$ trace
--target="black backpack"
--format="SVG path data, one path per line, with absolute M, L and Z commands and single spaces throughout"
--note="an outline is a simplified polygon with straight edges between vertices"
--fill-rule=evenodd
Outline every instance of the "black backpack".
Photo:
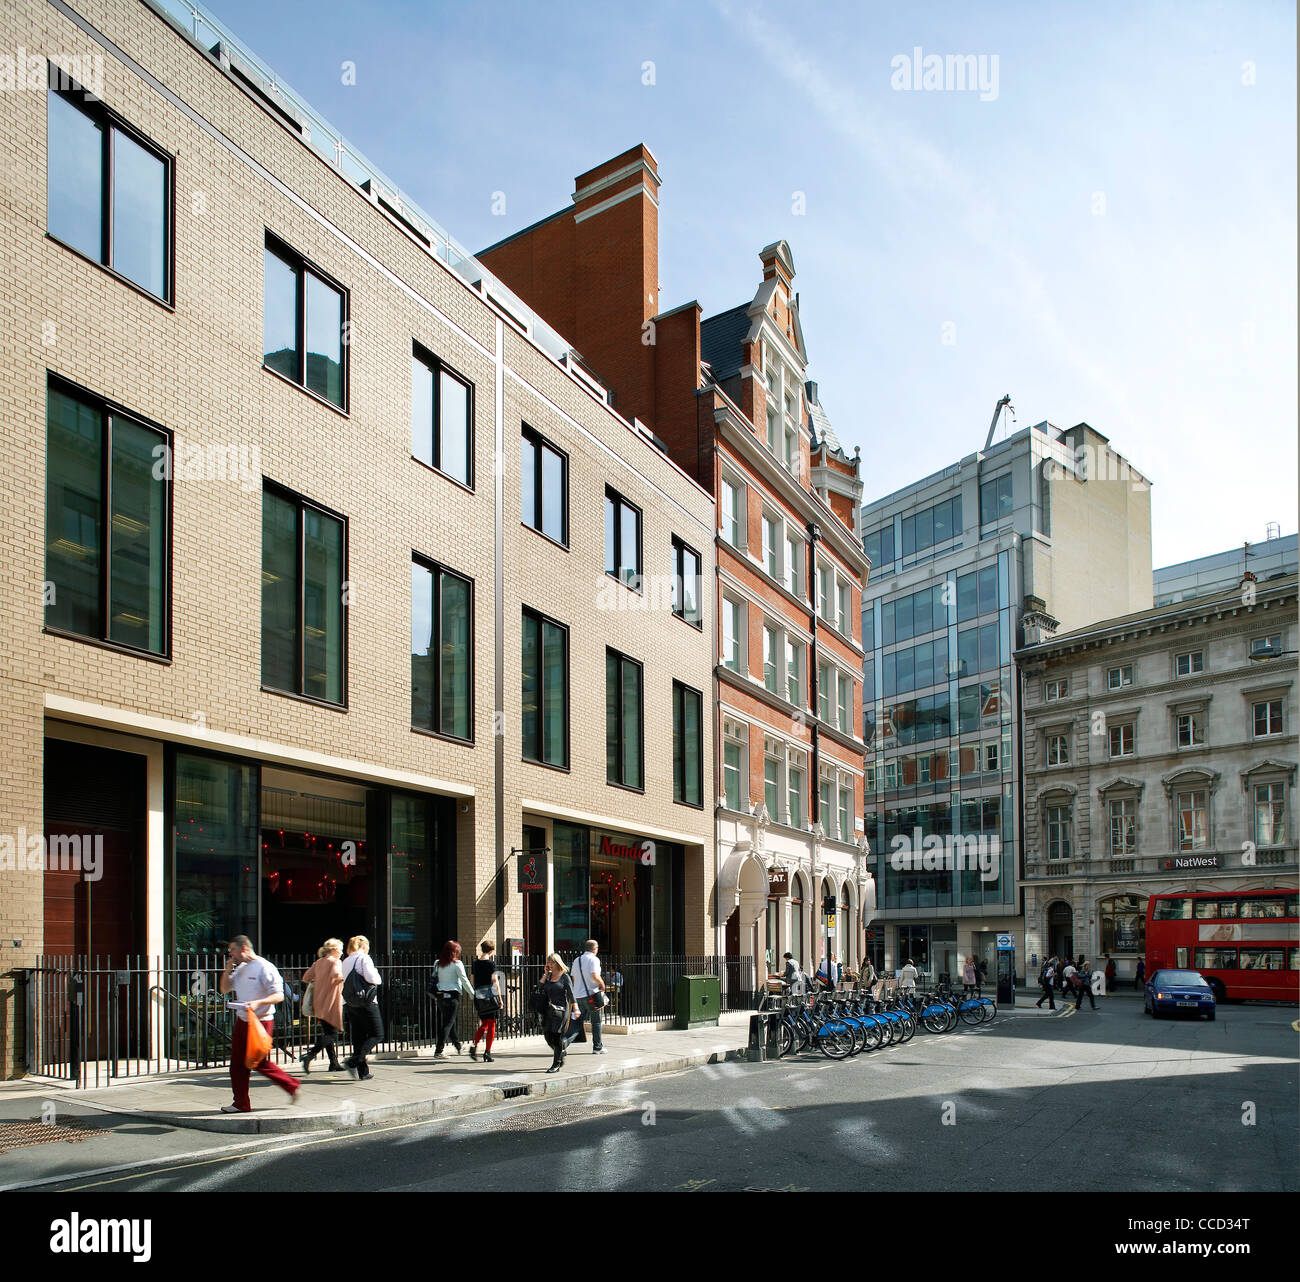
M 345 979 L 342 990 L 343 1001 L 346 1006 L 354 1008 L 367 1006 L 374 1000 L 377 989 L 376 985 L 367 983 L 360 974 L 358 969 L 355 965 Z

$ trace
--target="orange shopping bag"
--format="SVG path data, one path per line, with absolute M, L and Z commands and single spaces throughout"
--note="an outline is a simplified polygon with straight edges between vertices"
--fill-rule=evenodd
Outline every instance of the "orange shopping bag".
M 260 1020 L 256 1019 L 250 1009 L 248 1013 L 245 1057 L 245 1064 L 248 1069 L 256 1068 L 271 1052 L 271 1039 Z

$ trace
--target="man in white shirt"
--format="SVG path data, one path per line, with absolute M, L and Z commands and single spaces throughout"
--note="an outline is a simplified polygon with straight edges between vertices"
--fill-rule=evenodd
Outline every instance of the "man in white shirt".
M 247 935 L 238 935 L 231 940 L 228 949 L 228 963 L 219 980 L 219 992 L 223 994 L 233 992 L 238 1003 L 231 1047 L 230 1072 L 234 1102 L 220 1109 L 224 1113 L 243 1113 L 252 1111 L 249 1091 L 250 1071 L 245 1062 L 249 1016 L 257 1018 L 269 1036 L 273 1028 L 274 1006 L 284 1001 L 283 980 L 276 967 L 256 954 Z M 273 1081 L 289 1094 L 291 1102 L 296 1102 L 300 1084 L 267 1056 L 256 1067 L 256 1071 Z
M 910 957 L 899 973 L 899 988 L 905 992 L 915 990 L 919 973 Z
M 579 1023 L 583 1017 L 590 1016 L 593 1036 L 593 1053 L 597 1055 L 606 1054 L 602 1040 L 603 1017 L 602 1010 L 606 988 L 597 955 L 599 941 L 588 939 L 584 945 L 584 951 L 575 958 L 571 968 L 571 980 L 575 997 L 581 1012 Z M 598 999 L 602 1004 L 596 1005 Z

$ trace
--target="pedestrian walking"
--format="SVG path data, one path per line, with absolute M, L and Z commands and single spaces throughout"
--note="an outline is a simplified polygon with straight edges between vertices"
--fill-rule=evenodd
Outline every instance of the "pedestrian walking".
M 915 990 L 919 973 L 910 957 L 899 973 L 899 987 L 904 992 L 911 992 Z
M 1078 970 L 1076 966 L 1067 956 L 1062 972 L 1062 990 L 1063 999 L 1067 1001 L 1074 995 L 1074 988 L 1077 981 Z
M 1039 975 L 1039 983 L 1042 991 L 1039 1000 L 1034 1004 L 1040 1009 L 1045 999 L 1049 1004 L 1049 1010 L 1055 1010 L 1053 983 L 1055 978 L 1056 968 L 1055 958 L 1051 957 L 1045 961 Z
M 234 993 L 236 999 L 229 1004 L 235 1010 L 236 1018 L 232 1037 L 230 1067 L 233 1103 L 222 1107 L 222 1113 L 244 1113 L 252 1111 L 249 1087 L 251 1069 L 246 1062 L 247 1042 L 250 1018 L 256 1018 L 269 1039 L 273 1028 L 274 1006 L 284 1001 L 283 979 L 275 966 L 255 953 L 248 935 L 237 935 L 229 942 L 227 964 L 220 977 L 218 987 L 221 994 Z M 270 1059 L 269 1055 L 255 1065 L 256 1071 L 274 1082 L 289 1094 L 291 1102 L 296 1102 L 299 1083 Z
M 1105 963 L 1103 971 L 1105 983 L 1105 991 L 1107 995 L 1114 991 L 1117 985 L 1117 969 L 1115 963 L 1109 954 L 1105 954 Z
M 1139 958 L 1136 968 L 1134 983 L 1134 987 L 1139 990 L 1143 988 L 1145 980 L 1145 966 L 1144 959 Z
M 341 940 L 334 938 L 325 941 L 318 951 L 318 960 L 303 974 L 302 983 L 310 987 L 312 1016 L 317 1021 L 318 1027 L 315 1041 L 300 1060 L 304 1074 L 309 1072 L 312 1059 L 324 1049 L 328 1057 L 330 1071 L 343 1071 L 343 1066 L 339 1061 L 336 1048 L 343 1026 L 343 1002 L 342 995 L 343 977 L 341 959 L 343 944 Z
M 569 972 L 557 952 L 547 955 L 543 976 L 534 996 L 534 1011 L 542 1017 L 543 1032 L 546 1042 L 553 1050 L 553 1061 L 546 1073 L 557 1073 L 564 1062 L 567 1048 L 566 1031 L 570 1019 L 577 1017 L 579 1013 Z
M 783 956 L 785 964 L 782 975 L 782 984 L 787 994 L 793 996 L 802 995 L 805 990 L 806 979 L 798 963 L 794 958 L 792 953 L 787 951 Z
M 372 1078 L 367 1059 L 369 1052 L 383 1039 L 383 1023 L 378 1001 L 378 989 L 383 981 L 369 953 L 369 939 L 362 934 L 350 938 L 347 944 L 347 954 L 342 963 L 342 996 L 353 1053 L 343 1063 L 352 1078 L 364 1081 Z
M 608 1000 L 598 957 L 598 941 L 591 939 L 584 942 L 584 951 L 575 958 L 571 970 L 571 981 L 580 1009 L 577 1031 L 570 1029 L 570 1041 L 575 1040 L 585 1017 L 590 1017 L 592 1029 L 593 1054 L 602 1055 L 606 1053 L 602 1040 L 603 1009 Z
M 1096 1010 L 1096 1004 L 1092 985 L 1093 973 L 1085 959 L 1081 957 L 1075 980 L 1078 984 L 1078 993 L 1076 1003 L 1076 1011 L 1081 1010 L 1084 998 L 1086 995 L 1090 1003 L 1091 1009 Z
M 858 983 L 859 990 L 871 990 L 879 980 L 879 976 L 870 960 L 865 960 L 861 968 Z
M 973 956 L 968 956 L 965 961 L 962 972 L 963 996 L 968 997 L 975 993 L 978 976 Z
M 976 974 L 977 996 L 987 980 L 987 963 L 981 958 L 976 961 Z
M 434 986 L 437 1003 L 438 1031 L 434 1059 L 443 1059 L 445 1046 L 449 1041 L 459 1054 L 462 1050 L 457 1027 L 460 995 L 463 990 L 473 999 L 474 991 L 461 960 L 462 949 L 458 941 L 450 940 L 444 944 L 435 973 Z
M 486 1037 L 483 1062 L 494 1062 L 491 1052 L 496 1030 L 496 1018 L 503 1005 L 496 964 L 493 958 L 494 944 L 490 941 L 483 941 L 480 945 L 480 957 L 472 962 L 472 977 L 475 1009 L 480 1020 L 469 1049 L 470 1058 L 477 1061 L 477 1045 L 481 1035 Z

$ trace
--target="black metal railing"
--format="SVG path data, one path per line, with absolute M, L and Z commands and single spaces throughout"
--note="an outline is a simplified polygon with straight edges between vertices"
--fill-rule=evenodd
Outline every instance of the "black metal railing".
M 227 959 L 221 955 L 174 955 L 154 958 L 41 957 L 35 967 L 16 971 L 23 986 L 25 1071 L 93 1088 L 136 1077 L 228 1065 L 235 1016 L 218 986 Z M 604 1017 L 609 1023 L 648 1024 L 674 1017 L 677 979 L 683 975 L 712 974 L 721 978 L 723 1011 L 754 1009 L 758 999 L 752 958 L 673 954 L 600 958 L 610 998 Z M 377 1052 L 402 1052 L 436 1044 L 438 1032 L 437 1002 L 427 993 L 437 960 L 434 955 L 405 954 L 374 959 L 383 981 L 377 993 L 385 1032 Z M 312 956 L 269 956 L 284 980 L 285 1001 L 275 1006 L 271 1055 L 276 1062 L 294 1061 L 317 1035 L 318 1021 L 301 1013 L 302 976 L 315 960 Z M 541 1033 L 529 1000 L 543 973 L 544 958 L 527 956 L 500 967 L 503 1008 L 497 1018 L 496 1037 L 502 1041 Z M 473 1002 L 463 993 L 457 1021 L 461 1042 L 471 1037 L 478 1021 Z

